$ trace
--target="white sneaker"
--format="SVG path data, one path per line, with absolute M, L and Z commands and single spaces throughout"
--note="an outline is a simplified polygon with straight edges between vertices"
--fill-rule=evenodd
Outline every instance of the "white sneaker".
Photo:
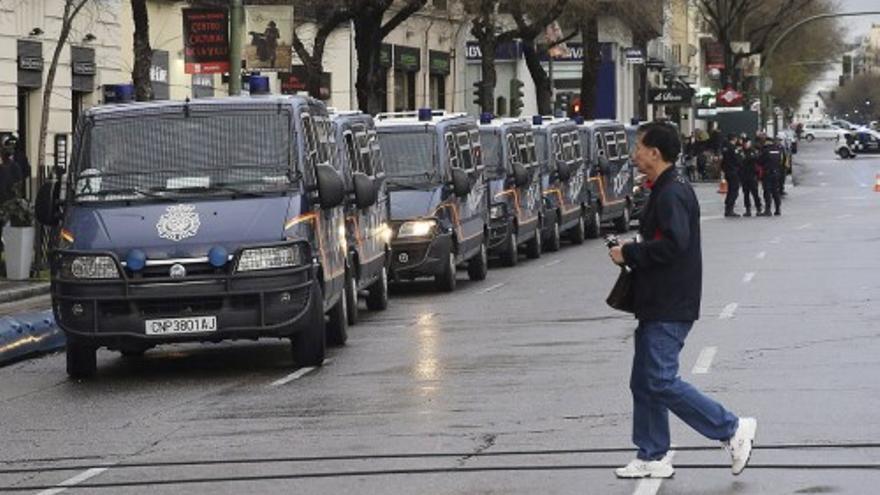
M 664 460 L 653 461 L 649 461 L 638 459 L 631 460 L 625 467 L 615 469 L 615 475 L 619 478 L 624 478 L 628 479 L 637 478 L 671 478 L 674 474 L 674 469 L 671 463 Z
M 757 422 L 756 418 L 740 418 L 737 430 L 733 436 L 725 443 L 725 447 L 731 455 L 732 461 L 732 474 L 739 475 L 748 464 L 756 434 Z

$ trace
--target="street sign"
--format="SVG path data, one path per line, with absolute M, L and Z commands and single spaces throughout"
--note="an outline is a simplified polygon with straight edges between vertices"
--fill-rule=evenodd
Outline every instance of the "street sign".
M 689 88 L 675 87 L 677 88 L 651 88 L 648 95 L 649 103 L 663 105 L 690 105 L 695 92 Z

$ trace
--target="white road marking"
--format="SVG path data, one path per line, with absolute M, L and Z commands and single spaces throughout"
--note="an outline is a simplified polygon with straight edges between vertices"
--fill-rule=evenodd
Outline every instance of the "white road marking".
M 294 372 L 284 377 L 279 379 L 272 382 L 269 386 L 279 386 L 284 385 L 291 382 L 299 379 L 313 371 L 317 369 L 317 367 L 313 366 L 311 367 L 307 367 L 301 368 Z M 330 361 L 330 359 L 326 359 L 323 361 L 323 365 L 327 365 Z
M 844 215 L 840 215 L 834 218 L 838 219 L 844 219 L 849 218 L 853 216 L 852 214 L 842 214 Z
M 692 370 L 692 374 L 706 374 L 711 366 L 713 359 L 717 352 L 717 347 L 712 346 L 710 347 L 706 347 L 700 352 L 695 365 Z
M 555 260 L 551 261 L 541 266 L 545 267 L 553 266 L 562 262 L 561 261 L 561 260 Z
M 756 256 L 757 259 L 765 259 L 767 254 L 766 251 L 761 251 L 763 252 L 759 252 Z
M 497 290 L 507 284 L 505 283 L 498 283 L 480 291 L 478 293 L 483 294 L 491 292 Z
M 719 316 L 719 319 L 729 319 L 733 318 L 735 312 L 738 306 L 738 304 L 734 302 L 727 305 L 722 311 Z
M 699 219 L 701 223 L 705 221 L 712 220 L 716 220 L 724 218 L 723 215 L 713 215 L 711 216 L 704 216 Z
M 663 479 L 653 478 L 641 479 L 632 495 L 655 495 L 659 492 Z M 672 462 L 675 452 L 671 449 L 667 454 L 666 459 L 668 462 Z
M 870 186 L 869 185 L 865 183 L 860 183 L 860 187 L 866 188 Z
M 775 237 L 769 242 L 772 244 L 777 244 L 781 243 L 781 237 Z
M 812 223 L 808 223 L 795 228 L 795 230 L 804 230 L 812 227 Z
M 111 468 L 109 467 L 103 467 L 99 468 L 91 468 L 81 473 L 58 484 L 58 488 L 54 488 L 41 491 L 36 495 L 55 495 L 64 492 L 69 488 L 101 474 Z
M 742 280 L 743 283 L 746 284 L 751 282 L 755 275 L 755 272 L 747 272 L 744 276 Z

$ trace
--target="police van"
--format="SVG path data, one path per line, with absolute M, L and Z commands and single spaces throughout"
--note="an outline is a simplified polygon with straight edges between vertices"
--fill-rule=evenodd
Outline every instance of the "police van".
M 632 214 L 633 174 L 633 165 L 630 159 L 630 145 L 627 132 L 623 124 L 610 120 L 585 121 L 578 126 L 582 143 L 588 162 L 588 169 L 587 173 L 592 197 L 594 202 L 593 217 L 590 223 L 590 235 L 596 238 L 599 234 L 601 222 L 611 222 L 618 232 L 628 232 Z
M 543 201 L 541 191 L 541 172 L 536 153 L 534 134 L 528 120 L 511 118 L 494 118 L 485 114 L 480 117 L 480 140 L 482 148 L 482 159 L 485 167 L 489 191 L 488 195 L 490 216 L 489 253 L 500 257 L 505 266 L 515 266 L 518 261 L 520 244 L 525 244 L 527 257 L 534 259 L 542 255 L 542 238 L 541 221 L 543 213 Z
M 37 196 L 37 216 L 43 224 L 57 226 L 58 238 L 51 255 L 51 294 L 55 319 L 67 337 L 67 372 L 73 377 L 88 377 L 96 372 L 96 348 L 105 347 L 135 356 L 158 344 L 184 342 L 218 342 L 225 339 L 290 338 L 295 362 L 302 366 L 321 366 L 325 355 L 325 331 L 332 335 L 344 331 L 346 319 L 344 299 L 345 267 L 344 183 L 337 171 L 334 137 L 325 105 L 312 98 L 267 96 L 101 106 L 86 110 L 76 129 L 70 170 L 57 169 L 55 182 L 44 185 Z
M 417 111 L 378 114 L 376 125 L 384 162 L 389 193 L 392 236 L 392 277 L 394 281 L 410 280 L 420 277 L 433 277 L 438 288 L 447 292 L 455 289 L 458 265 L 466 265 L 470 280 L 486 279 L 488 265 L 487 242 L 488 203 L 484 167 L 481 160 L 481 150 L 478 127 L 475 119 L 464 114 L 453 114 L 427 109 Z
M 591 205 L 588 188 L 586 184 L 586 168 L 577 126 L 573 120 L 552 117 L 534 116 L 532 120 L 538 159 L 541 164 L 542 190 L 544 201 L 544 212 L 543 223 L 544 237 L 543 246 L 549 251 L 556 251 L 560 249 L 562 235 L 566 235 L 576 244 L 583 243 L 586 235 L 586 219 L 589 218 Z
M 348 322 L 351 326 L 357 323 L 359 312 L 359 295 L 365 292 L 367 308 L 371 310 L 385 310 L 388 305 L 388 274 L 390 255 L 389 205 L 383 165 L 373 119 L 370 115 L 359 112 L 338 112 L 332 109 L 331 116 L 339 158 L 338 162 L 348 195 L 345 204 L 345 215 L 347 256 L 346 285 L 346 302 Z

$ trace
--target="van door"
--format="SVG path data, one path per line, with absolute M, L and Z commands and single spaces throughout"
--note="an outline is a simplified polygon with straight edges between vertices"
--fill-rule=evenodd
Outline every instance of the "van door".
M 357 171 L 364 174 L 373 180 L 374 186 L 379 189 L 376 203 L 363 210 L 359 210 L 358 223 L 361 263 L 365 268 L 366 272 L 361 273 L 371 279 L 371 275 L 379 272 L 384 263 L 384 256 L 386 251 L 384 231 L 383 227 L 388 218 L 387 194 L 384 182 L 384 175 L 378 155 L 379 153 L 378 140 L 374 129 L 369 129 L 366 124 L 359 124 L 354 128 L 355 150 L 358 157 L 357 166 Z
M 451 131 L 447 135 L 448 143 L 450 134 L 454 143 L 454 150 L 455 160 L 450 153 L 450 167 L 464 170 L 468 175 L 472 189 L 469 194 L 462 198 L 451 196 L 450 200 L 455 204 L 453 215 L 457 217 L 459 226 L 458 239 L 460 250 L 459 254 L 467 258 L 479 249 L 483 239 L 487 210 L 486 188 L 479 141 L 479 133 L 477 129 L 459 128 Z
M 612 167 L 614 171 L 611 187 L 611 196 L 614 201 L 625 202 L 629 191 L 632 191 L 632 176 L 628 150 L 629 146 L 626 133 L 622 129 L 615 132 L 616 139 L 617 153 L 617 158 L 612 161 Z
M 531 131 L 515 133 L 516 161 L 526 169 L 529 179 L 525 185 L 519 187 L 517 196 L 519 215 L 519 222 L 521 231 L 527 231 L 524 226 L 528 225 L 531 229 L 533 223 L 537 223 L 539 217 L 541 204 L 540 199 L 540 171 L 535 154 L 534 137 Z

